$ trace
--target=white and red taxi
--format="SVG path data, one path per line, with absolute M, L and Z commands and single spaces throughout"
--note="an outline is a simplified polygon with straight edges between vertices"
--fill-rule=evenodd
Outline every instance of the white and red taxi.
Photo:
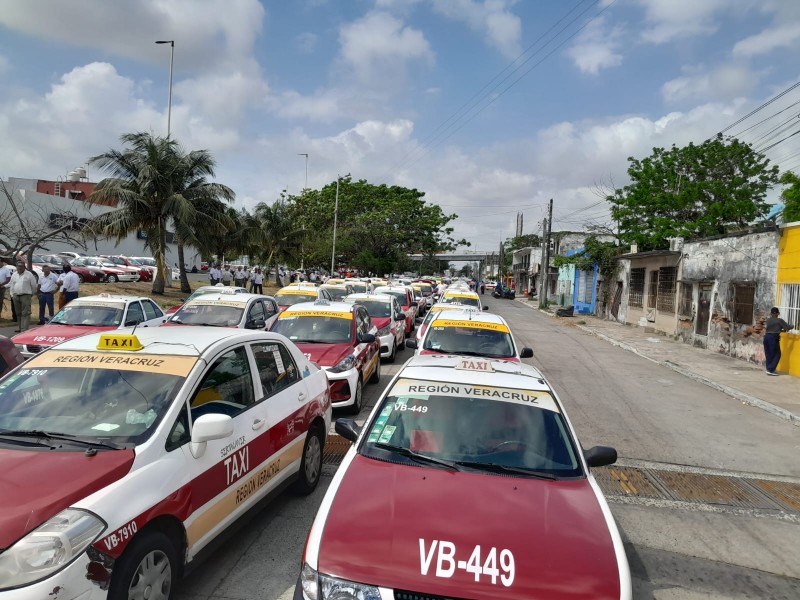
M 375 287 L 375 294 L 385 294 L 393 296 L 397 299 L 405 316 L 406 332 L 407 337 L 415 330 L 418 306 L 413 290 L 410 287 L 397 285 Z
M 380 344 L 380 358 L 386 358 L 390 362 L 395 362 L 397 351 L 405 349 L 405 322 L 406 318 L 397 301 L 393 296 L 380 294 L 367 293 L 365 294 L 352 294 L 346 297 L 344 301 L 358 303 L 366 309 L 374 325 L 377 329 L 377 334 Z
M 0 599 L 25 600 L 53 597 L 87 600 L 116 599 L 169 599 L 184 565 L 257 502 L 293 483 L 299 493 L 310 493 L 318 484 L 331 413 L 327 377 L 283 337 L 273 333 L 190 327 L 172 330 L 151 329 L 88 335 L 39 354 L 0 381 Z
M 438 302 L 441 303 L 458 303 L 467 306 L 471 306 L 483 311 L 489 308 L 482 305 L 479 294 L 468 289 L 454 288 L 452 286 L 444 291 Z
M 515 362 L 519 362 L 521 358 L 530 358 L 534 355 L 532 349 L 518 347 L 506 321 L 499 315 L 479 312 L 476 308 L 462 308 L 462 310 L 440 310 L 432 317 L 419 342 L 415 339 L 407 341 L 407 347 L 415 349 L 417 354 L 449 354 L 484 357 Z
M 394 599 L 399 598 L 470 598 L 476 600 L 545 599 L 631 600 L 630 571 L 622 542 L 608 505 L 589 468 L 614 463 L 617 451 L 603 446 L 583 451 L 560 401 L 540 372 L 528 365 L 466 357 L 415 356 L 406 363 L 385 391 L 362 430 L 350 418 L 336 421 L 336 432 L 355 443 L 347 453 L 322 502 L 307 539 L 295 600 L 321 600 L 332 598 Z
M 220 282 L 214 285 L 202 286 L 197 289 L 189 296 L 181 301 L 182 303 L 171 307 L 166 310 L 167 315 L 178 311 L 186 302 L 193 300 L 203 295 L 215 293 L 231 294 L 248 293 L 247 288 L 238 286 L 225 286 L 225 284 Z
M 275 300 L 271 297 L 258 294 L 230 292 L 232 293 L 208 293 L 188 301 L 165 322 L 164 327 L 197 325 L 201 326 L 232 327 L 246 329 L 257 329 L 268 330 L 277 318 L 279 310 Z
M 345 408 L 356 414 L 362 409 L 363 387 L 367 382 L 378 383 L 381 377 L 380 344 L 376 336 L 377 330 L 365 308 L 359 304 L 319 301 L 299 304 L 288 307 L 271 327 L 271 331 L 281 333 L 295 343 L 306 357 L 323 368 L 329 379 L 332 404 L 334 408 Z
M 281 288 L 274 297 L 279 307 L 280 311 L 284 311 L 290 306 L 301 303 L 309 302 L 313 302 L 317 300 L 332 300 L 331 296 L 326 290 L 317 288 L 313 283 L 307 282 L 299 282 Z
M 33 328 L 15 336 L 11 339 L 23 355 L 28 358 L 56 344 L 90 333 L 114 330 L 137 325 L 141 327 L 156 327 L 162 325 L 165 319 L 164 311 L 150 298 L 144 297 L 104 294 L 85 296 L 71 301 L 65 306 L 45 325 Z

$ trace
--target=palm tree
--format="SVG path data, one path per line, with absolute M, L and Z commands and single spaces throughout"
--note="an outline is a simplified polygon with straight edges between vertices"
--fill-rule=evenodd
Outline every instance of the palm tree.
M 121 240 L 134 231 L 141 230 L 146 238 L 145 247 L 151 251 L 157 264 L 157 273 L 153 280 L 152 293 L 163 294 L 165 285 L 167 240 L 167 227 L 171 223 L 184 234 L 189 234 L 184 226 L 190 227 L 208 223 L 207 219 L 198 210 L 198 205 L 211 199 L 231 201 L 236 197 L 231 189 L 221 184 L 207 182 L 207 177 L 213 177 L 215 163 L 210 153 L 204 150 L 186 153 L 174 139 L 155 137 L 147 133 L 131 133 L 121 136 L 121 141 L 130 147 L 121 151 L 113 149 L 90 159 L 90 163 L 109 172 L 111 177 L 101 180 L 86 202 L 118 206 L 93 220 L 92 232 Z M 183 263 L 183 256 L 179 256 L 182 282 L 188 286 Z M 187 235 L 180 240 L 185 243 L 198 236 Z M 184 248 L 180 245 L 179 255 Z
M 270 205 L 263 202 L 256 205 L 253 217 L 258 224 L 258 246 L 260 250 L 257 255 L 267 271 L 273 260 L 277 261 L 290 258 L 297 251 L 304 232 L 301 228 L 297 227 L 292 219 L 285 200 L 281 198 Z M 276 283 L 280 283 L 276 263 Z

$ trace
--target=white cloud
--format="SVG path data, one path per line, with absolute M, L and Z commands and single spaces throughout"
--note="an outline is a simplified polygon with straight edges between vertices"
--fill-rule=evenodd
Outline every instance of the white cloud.
M 727 0 L 637 0 L 645 8 L 645 19 L 648 25 L 642 32 L 641 36 L 644 41 L 657 44 L 668 42 L 678 38 L 712 33 L 717 30 L 718 24 L 715 18 L 719 11 L 732 9 L 732 4 Z
M 715 100 L 726 101 L 749 94 L 757 87 L 762 74 L 744 65 L 736 64 L 723 64 L 711 70 L 706 70 L 702 67 L 684 68 L 685 75 L 666 82 L 662 87 L 662 95 L 667 103 L 679 103 L 689 101 L 702 101 Z
M 318 42 L 318 36 L 311 32 L 304 32 L 295 36 L 295 44 L 299 52 L 303 54 L 309 54 L 313 53 Z
M 783 23 L 766 29 L 757 34 L 748 37 L 736 43 L 733 49 L 733 55 L 739 57 L 750 57 L 763 54 L 767 54 L 778 49 L 792 48 L 800 43 L 800 22 L 795 22 L 791 23 Z
M 8 60 L 5 56 L 1 55 L 0 56 L 0 75 L 3 75 L 10 71 L 10 64 Z
M 515 3 L 510 0 L 444 0 L 433 0 L 434 10 L 449 18 L 464 22 L 473 30 L 483 34 L 487 43 L 498 50 L 505 56 L 509 58 L 516 58 L 521 52 L 521 19 L 510 11 L 510 6 Z
M 623 57 L 618 51 L 621 45 L 624 31 L 622 26 L 618 25 L 610 27 L 604 18 L 599 18 L 588 25 L 578 36 L 574 44 L 566 52 L 582 72 L 596 75 L 602 69 L 614 67 L 621 65 Z
M 353 22 L 344 25 L 340 28 L 339 37 L 342 61 L 350 68 L 361 81 L 369 82 L 394 80 L 405 75 L 406 62 L 413 61 L 432 62 L 434 56 L 429 44 L 422 32 L 405 25 L 402 21 L 386 12 L 374 11 Z

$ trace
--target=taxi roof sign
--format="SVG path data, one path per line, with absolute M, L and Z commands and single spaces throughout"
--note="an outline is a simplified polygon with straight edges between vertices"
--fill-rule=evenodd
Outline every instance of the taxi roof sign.
M 455 369 L 482 372 L 495 372 L 491 361 L 483 360 L 476 358 L 468 357 L 470 358 L 463 358 L 455 365 Z
M 137 351 L 142 350 L 143 346 L 137 337 L 132 334 L 102 334 L 97 345 L 97 350 Z

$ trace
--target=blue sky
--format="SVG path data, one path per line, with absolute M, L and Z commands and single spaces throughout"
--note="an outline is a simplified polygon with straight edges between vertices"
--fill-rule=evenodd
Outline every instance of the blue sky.
M 375 182 L 415 187 L 458 217 L 455 234 L 471 240 L 473 249 L 491 249 L 513 233 L 516 211 L 524 212 L 526 233 L 537 231 L 548 198 L 555 198 L 556 229 L 580 229 L 586 222 L 603 223 L 606 210 L 598 195 L 605 185 L 626 183 L 627 156 L 646 156 L 653 147 L 703 141 L 799 79 L 800 3 L 795 0 L 267 0 L 73 0 L 69 2 L 0 0 L 0 75 L 5 83 L 0 101 L 0 176 L 54 179 L 118 143 L 121 133 L 142 130 L 165 135 L 169 47 L 154 45 L 155 39 L 175 39 L 172 133 L 189 149 L 208 148 L 218 160 L 218 179 L 237 191 L 239 207 L 275 199 L 283 188 L 297 194 L 304 184 L 304 153 L 309 153 L 309 186 L 318 187 L 346 173 Z M 799 112 L 800 87 L 730 133 L 787 108 L 786 112 L 741 135 L 763 146 L 781 138 L 769 130 Z M 766 152 L 785 169 L 800 166 L 800 144 L 795 137 Z M 529 61 L 496 89 L 493 84 L 474 96 L 500 72 L 497 82 L 525 60 Z

